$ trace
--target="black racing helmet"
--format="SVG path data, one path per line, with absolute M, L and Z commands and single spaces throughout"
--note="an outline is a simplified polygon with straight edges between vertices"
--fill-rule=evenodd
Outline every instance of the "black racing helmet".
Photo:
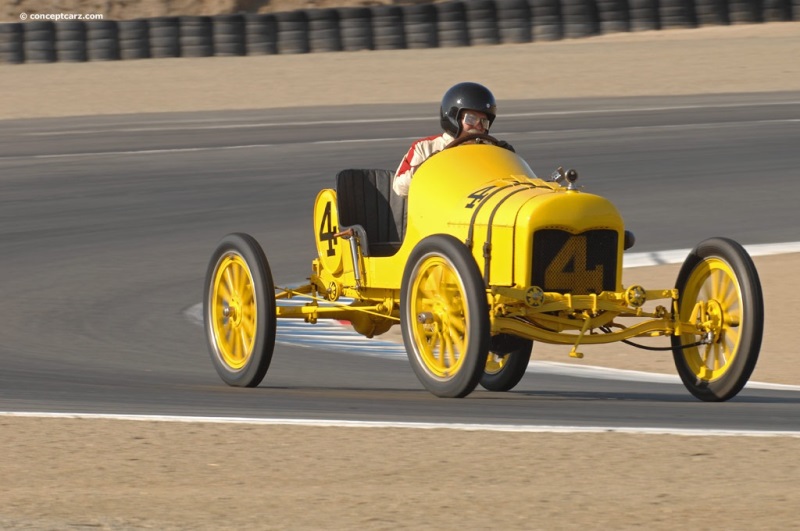
M 462 82 L 450 88 L 443 97 L 440 110 L 441 125 L 444 131 L 448 132 L 457 137 L 461 132 L 460 116 L 462 110 L 473 110 L 487 114 L 491 126 L 496 116 L 496 101 L 491 91 L 482 85 L 474 82 Z

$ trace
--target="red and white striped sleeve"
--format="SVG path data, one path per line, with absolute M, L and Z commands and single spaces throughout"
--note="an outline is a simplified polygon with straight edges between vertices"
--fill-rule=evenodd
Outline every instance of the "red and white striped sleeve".
M 414 142 L 402 160 L 396 172 L 393 182 L 393 190 L 399 195 L 407 197 L 412 177 L 419 166 L 432 155 L 442 150 L 448 144 L 452 141 L 453 137 L 445 133 L 446 134 L 427 137 Z

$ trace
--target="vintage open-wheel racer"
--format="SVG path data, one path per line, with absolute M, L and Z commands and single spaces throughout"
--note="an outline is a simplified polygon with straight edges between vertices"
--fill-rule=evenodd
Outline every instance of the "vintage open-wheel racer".
M 539 179 L 519 155 L 496 146 L 496 138 L 478 134 L 484 144 L 454 144 L 427 160 L 416 172 L 407 199 L 393 194 L 391 170 L 346 170 L 337 174 L 335 188 L 320 191 L 314 204 L 313 221 L 318 257 L 312 261 L 307 285 L 276 289 L 264 251 L 252 237 L 239 233 L 224 236 L 212 256 L 206 276 L 204 300 L 205 329 L 214 367 L 226 384 L 255 387 L 263 380 L 272 359 L 278 318 L 302 319 L 312 324 L 323 318 L 349 321 L 358 333 L 372 338 L 399 324 L 412 369 L 426 388 L 439 397 L 465 397 L 479 384 L 489 391 L 509 391 L 522 379 L 530 359 L 533 341 L 569 345 L 569 356 L 582 357 L 579 346 L 669 335 L 676 368 L 687 389 L 700 400 L 723 401 L 735 396 L 748 381 L 759 355 L 763 326 L 763 299 L 757 272 L 749 255 L 738 243 L 721 237 L 704 240 L 685 259 L 674 288 L 654 289 L 622 283 L 623 252 L 634 243 L 613 203 L 578 188 L 576 172 L 559 170 L 548 180 Z M 281 300 L 306 298 L 307 304 L 282 305 Z

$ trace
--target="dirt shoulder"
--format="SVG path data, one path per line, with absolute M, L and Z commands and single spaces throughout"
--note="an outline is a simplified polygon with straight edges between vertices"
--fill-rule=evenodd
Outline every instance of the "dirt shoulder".
M 0 526 L 4 529 L 362 529 L 367 530 L 434 529 L 438 530 L 491 529 L 787 529 L 795 527 L 800 492 L 797 488 L 799 439 L 665 436 L 620 434 L 569 434 L 495 433 L 443 430 L 291 427 L 92 420 L 0 418 L 3 480 L 0 484 Z

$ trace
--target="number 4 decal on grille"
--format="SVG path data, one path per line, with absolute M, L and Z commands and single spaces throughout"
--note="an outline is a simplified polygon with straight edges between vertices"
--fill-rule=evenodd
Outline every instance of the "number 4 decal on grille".
M 554 257 L 545 271 L 545 285 L 557 289 L 567 289 L 575 293 L 599 293 L 603 291 L 603 265 L 599 264 L 593 269 L 587 269 L 587 238 L 583 235 L 572 235 L 566 241 L 561 249 Z

